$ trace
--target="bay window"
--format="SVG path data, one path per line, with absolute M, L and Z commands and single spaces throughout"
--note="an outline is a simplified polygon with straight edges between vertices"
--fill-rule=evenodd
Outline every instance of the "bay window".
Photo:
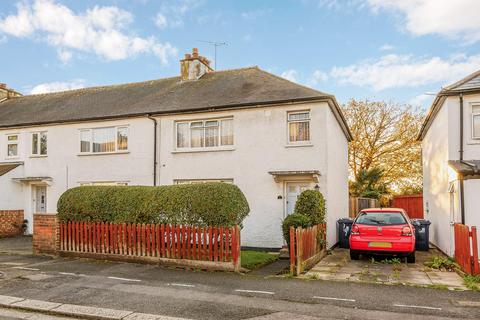
M 10 134 L 12 135 L 7 135 L 7 157 L 17 157 L 18 155 L 18 137 L 20 137 L 16 134 Z
M 476 105 L 472 105 L 472 138 L 475 139 L 480 139 L 480 104 Z
M 208 149 L 226 146 L 233 146 L 233 118 L 228 118 L 226 119 L 216 119 L 192 121 L 180 122 L 176 122 L 176 149 L 185 149 L 189 148 L 196 149 Z
M 93 154 L 98 153 L 113 153 L 117 152 L 128 151 L 128 127 L 124 126 L 119 127 L 111 127 L 87 129 L 80 130 L 80 153 L 84 154 L 89 153 Z
M 293 144 L 298 143 L 305 143 L 310 141 L 310 111 L 301 111 L 299 112 L 287 112 L 288 132 L 288 142 Z
M 35 132 L 37 133 L 32 133 L 32 147 L 31 154 L 35 156 L 46 156 L 47 154 L 47 133 L 45 132 Z

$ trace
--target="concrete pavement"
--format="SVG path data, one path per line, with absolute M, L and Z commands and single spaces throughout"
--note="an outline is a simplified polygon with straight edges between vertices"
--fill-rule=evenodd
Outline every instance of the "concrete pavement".
M 0 270 L 5 275 L 0 281 L 0 295 L 4 295 L 63 304 L 70 304 L 192 319 L 249 319 L 253 318 L 268 319 L 303 318 L 338 319 L 401 319 L 480 318 L 480 308 L 474 303 L 480 301 L 480 294 L 472 291 L 454 291 L 398 286 L 273 278 L 217 272 L 203 272 L 162 268 L 158 266 L 77 259 L 55 259 L 43 257 L 0 255 Z

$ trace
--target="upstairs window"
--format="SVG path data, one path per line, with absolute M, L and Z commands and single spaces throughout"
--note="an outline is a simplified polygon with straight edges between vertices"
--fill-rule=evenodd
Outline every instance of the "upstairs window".
M 92 129 L 84 129 L 80 130 L 80 153 L 84 154 L 93 153 L 111 153 L 128 151 L 128 127 L 124 126 L 119 127 L 96 128 Z
M 18 136 L 17 134 L 13 134 L 11 135 L 7 135 L 7 157 L 17 157 L 18 155 Z
M 472 105 L 472 138 L 475 139 L 480 139 L 480 104 L 476 105 Z
M 201 120 L 197 121 L 181 122 L 176 122 L 176 149 L 185 149 L 189 148 L 196 149 L 206 149 L 233 145 L 233 119 L 227 119 Z
M 45 132 L 38 132 L 36 133 L 32 133 L 32 149 L 31 154 L 35 156 L 43 156 L 47 155 L 47 133 Z
M 288 130 L 288 142 L 293 144 L 298 143 L 304 143 L 310 141 L 310 111 L 301 111 L 299 112 L 290 112 L 287 114 Z

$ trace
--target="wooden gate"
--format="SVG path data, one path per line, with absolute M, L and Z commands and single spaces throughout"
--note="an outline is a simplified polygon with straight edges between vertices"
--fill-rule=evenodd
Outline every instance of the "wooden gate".
M 461 224 L 454 224 L 455 250 L 455 259 L 465 273 L 473 275 L 480 274 L 478 256 L 477 231 L 475 226 L 469 228 L 469 226 Z
M 423 205 L 423 195 L 417 194 L 418 195 L 413 195 L 397 196 L 393 198 L 391 206 L 397 208 L 401 208 L 405 210 L 410 218 L 417 218 L 422 219 L 424 218 Z

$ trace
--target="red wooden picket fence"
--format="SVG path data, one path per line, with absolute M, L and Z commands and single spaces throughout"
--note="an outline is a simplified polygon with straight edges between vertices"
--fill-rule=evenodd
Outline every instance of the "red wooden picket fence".
M 83 222 L 72 221 L 68 222 L 60 222 L 60 252 L 83 256 L 109 258 L 128 258 L 117 260 L 162 262 L 189 266 L 238 271 L 240 267 L 240 230 L 238 226 L 232 227 L 206 227 L 175 225 L 151 224 L 132 224 L 128 223 L 118 224 L 103 222 Z
M 323 258 L 326 254 L 326 224 L 319 224 L 305 229 L 301 227 L 296 228 L 292 227 L 290 229 L 290 241 L 289 245 L 290 263 L 290 270 L 291 274 L 298 275 L 311 267 Z
M 395 196 L 392 200 L 391 207 L 397 208 L 401 208 L 405 210 L 410 218 L 415 218 L 422 219 L 424 218 L 423 201 L 423 194 L 417 194 L 413 195 Z
M 478 254 L 477 231 L 475 226 L 470 227 L 462 224 L 454 224 L 455 250 L 455 259 L 465 273 L 473 275 L 480 274 L 479 262 L 478 258 Z

